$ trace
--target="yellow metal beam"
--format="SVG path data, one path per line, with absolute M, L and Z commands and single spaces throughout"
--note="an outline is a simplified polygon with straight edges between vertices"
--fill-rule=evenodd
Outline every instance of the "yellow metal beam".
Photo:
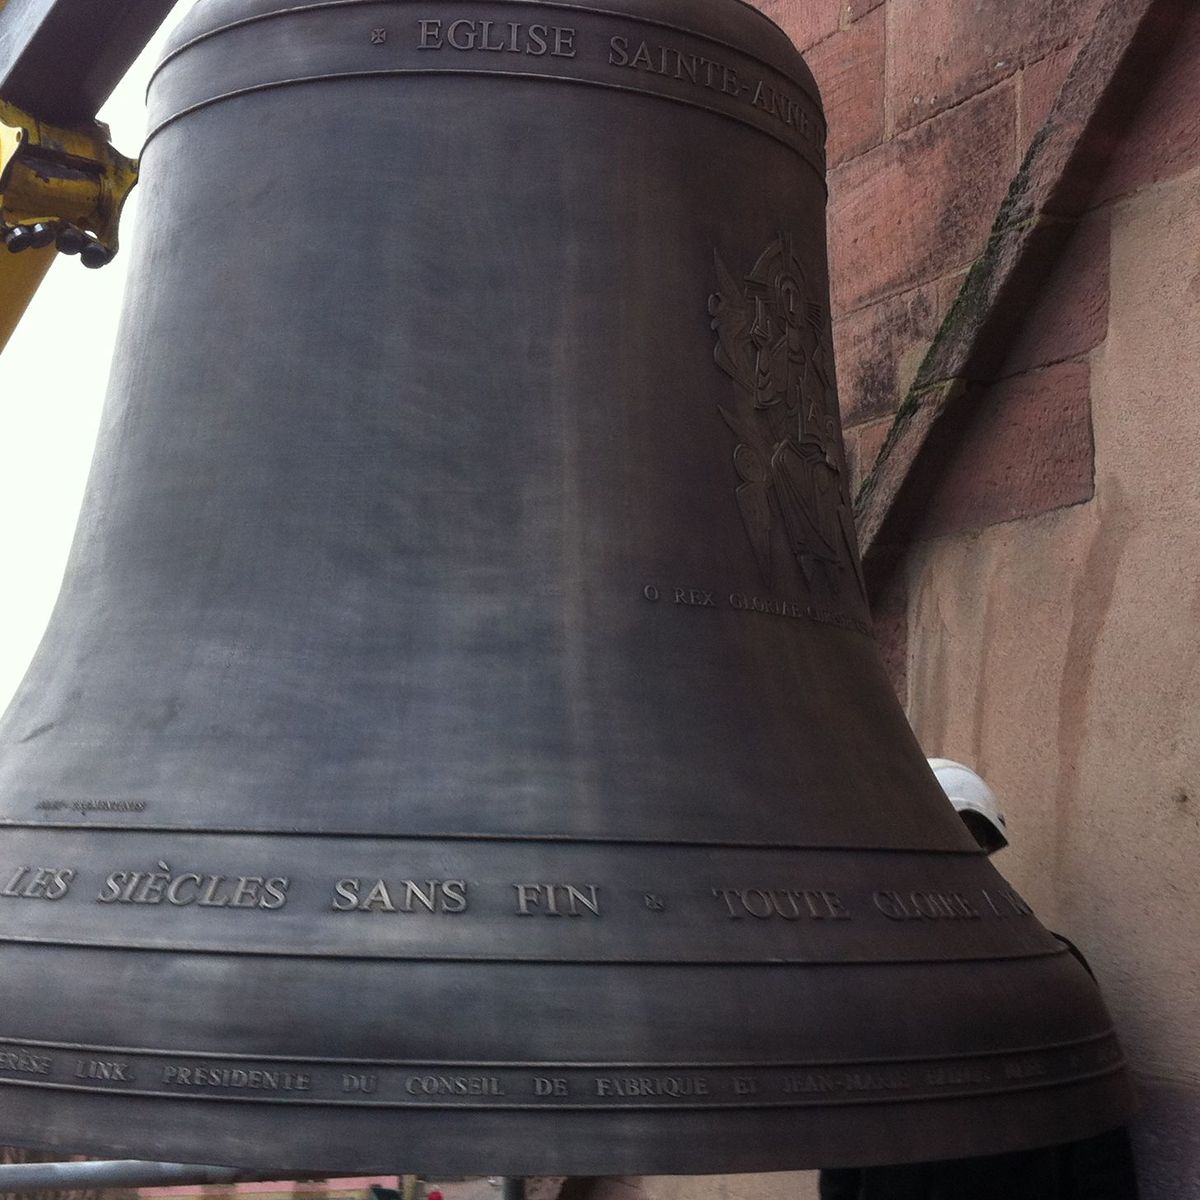
M 0 351 L 3 350 L 56 256 L 55 248 L 51 246 L 40 250 L 30 250 L 20 254 L 10 254 L 0 247 Z
M 108 141 L 108 128 L 95 122 L 77 129 L 63 129 L 42 121 L 0 98 L 0 351 L 4 348 L 53 260 L 56 248 L 80 255 L 86 267 L 103 266 L 118 249 L 118 227 L 122 208 L 137 179 L 137 164 L 116 152 Z

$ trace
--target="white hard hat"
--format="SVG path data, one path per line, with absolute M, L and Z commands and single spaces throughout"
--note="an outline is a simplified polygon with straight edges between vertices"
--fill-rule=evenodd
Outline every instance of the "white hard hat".
M 990 854 L 1008 845 L 1007 824 L 997 797 L 983 779 L 974 771 L 962 764 L 948 759 L 934 758 L 927 760 L 941 787 L 982 848 Z

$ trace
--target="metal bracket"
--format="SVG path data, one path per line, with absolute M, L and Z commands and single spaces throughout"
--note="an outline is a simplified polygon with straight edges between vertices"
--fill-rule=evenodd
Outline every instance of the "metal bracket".
M 138 178 L 137 162 L 118 153 L 110 144 L 108 127 L 98 122 L 76 129 L 66 129 L 46 123 L 0 98 L 0 237 L 11 253 L 55 245 L 66 254 L 79 254 L 86 267 L 105 266 L 117 253 L 119 220 L 125 203 Z

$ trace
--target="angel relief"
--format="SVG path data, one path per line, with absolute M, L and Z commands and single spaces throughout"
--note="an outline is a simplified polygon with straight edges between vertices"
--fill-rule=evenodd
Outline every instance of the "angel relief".
M 739 282 L 716 254 L 719 289 L 710 299 L 709 309 L 718 339 L 714 360 L 734 383 L 730 404 L 719 406 L 720 415 L 736 439 L 732 460 L 738 479 L 736 498 L 760 573 L 767 587 L 775 586 L 778 570 L 773 558 L 776 544 L 786 545 L 796 561 L 814 604 L 860 607 L 865 595 L 846 480 L 827 339 L 828 322 L 824 307 L 814 299 L 788 237 L 781 236 L 764 252 L 744 282 Z M 782 543 L 776 542 L 776 526 L 782 529 Z

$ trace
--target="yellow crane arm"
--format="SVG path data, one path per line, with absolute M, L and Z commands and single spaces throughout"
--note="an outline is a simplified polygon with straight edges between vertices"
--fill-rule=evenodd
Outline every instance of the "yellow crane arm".
M 108 128 L 96 122 L 82 129 L 64 129 L 45 123 L 0 98 L 0 351 L 7 341 L 52 262 L 56 250 L 80 254 L 86 266 L 97 267 L 106 264 L 117 252 L 119 220 L 124 203 L 137 180 L 136 163 L 115 151 L 108 142 Z
M 0 352 L 2 352 L 55 258 L 57 252 L 53 246 L 19 255 L 0 252 Z
M 136 163 L 112 150 L 107 128 L 94 119 L 101 105 L 169 12 L 172 0 L 0 0 L 0 350 L 6 343 L 53 260 L 56 250 L 80 255 L 86 266 L 103 266 L 117 251 L 117 230 L 122 207 L 136 180 Z

